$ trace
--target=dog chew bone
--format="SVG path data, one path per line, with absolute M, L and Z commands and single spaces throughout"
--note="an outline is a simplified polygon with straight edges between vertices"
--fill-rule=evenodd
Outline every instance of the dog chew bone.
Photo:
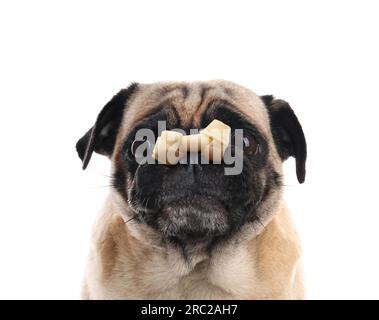
M 229 126 L 218 120 L 213 120 L 206 128 L 201 131 L 201 134 L 206 135 L 210 139 L 210 143 L 202 150 L 202 156 L 208 159 L 213 161 L 215 163 L 221 163 L 224 153 L 230 142 L 230 137 L 231 129 Z
M 202 157 L 207 160 L 213 161 L 213 163 L 217 163 L 217 164 L 221 163 L 225 150 L 225 149 L 221 143 L 217 141 L 212 141 L 214 142 L 209 143 L 201 152 Z
M 218 120 L 213 120 L 207 127 L 201 130 L 199 134 L 187 135 L 185 136 L 178 132 L 166 130 L 162 131 L 161 135 L 157 140 L 152 155 L 159 163 L 172 165 L 177 164 L 182 157 L 188 152 L 201 152 L 202 156 L 209 160 L 211 160 L 215 163 L 221 163 L 224 153 L 230 142 L 230 136 L 231 130 L 229 126 Z
M 182 149 L 187 151 L 188 152 L 199 152 L 209 144 L 209 137 L 204 134 L 198 133 L 200 134 L 195 134 L 183 136 L 182 138 L 181 145 Z
M 173 165 L 177 163 L 184 154 L 184 150 L 181 150 L 181 140 L 183 136 L 180 132 L 164 130 L 158 138 L 156 142 L 155 146 L 153 150 L 152 157 L 156 159 L 160 163 Z
M 206 135 L 212 139 L 212 140 L 216 140 L 220 142 L 225 145 L 229 145 L 230 138 L 231 128 L 227 125 L 220 121 L 215 119 L 208 126 L 202 130 L 201 129 L 201 133 Z

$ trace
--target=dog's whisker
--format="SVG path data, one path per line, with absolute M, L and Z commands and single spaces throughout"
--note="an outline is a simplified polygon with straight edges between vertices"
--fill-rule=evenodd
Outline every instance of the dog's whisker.
M 134 214 L 132 217 L 125 221 L 125 225 L 126 224 L 133 220 L 137 217 L 137 214 Z
M 103 173 L 98 171 L 96 171 L 96 173 L 105 177 L 112 178 L 114 178 L 108 174 Z
M 90 187 L 93 189 L 106 188 L 114 187 L 111 185 L 105 185 L 103 186 L 94 186 Z

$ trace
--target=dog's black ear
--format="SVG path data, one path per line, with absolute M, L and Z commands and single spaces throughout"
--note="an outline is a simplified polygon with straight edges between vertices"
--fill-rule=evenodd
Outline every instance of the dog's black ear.
M 86 168 L 91 158 L 93 151 L 97 152 L 97 153 L 109 156 L 112 154 L 116 138 L 126 104 L 131 95 L 135 92 L 138 86 L 138 83 L 132 83 L 127 89 L 123 89 L 116 94 L 104 107 L 99 114 L 93 127 L 88 130 L 82 138 L 80 138 L 76 144 L 76 150 L 83 164 L 83 170 Z
M 260 96 L 267 108 L 269 114 L 272 134 L 279 154 L 283 161 L 292 155 L 296 160 L 296 172 L 299 183 L 304 183 L 306 172 L 306 165 L 307 149 L 305 137 L 301 126 L 294 112 L 290 106 L 285 100 L 275 99 L 272 95 Z

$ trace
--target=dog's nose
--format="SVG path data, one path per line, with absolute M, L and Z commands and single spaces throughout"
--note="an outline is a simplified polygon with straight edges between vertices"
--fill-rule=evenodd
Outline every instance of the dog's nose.
M 192 164 L 187 164 L 189 165 L 185 165 L 185 170 L 187 171 L 187 175 L 192 176 L 194 176 L 194 165 Z
M 202 167 L 201 164 L 186 164 L 188 165 L 184 165 L 186 171 L 187 171 L 186 175 L 193 177 L 193 179 L 195 179 L 197 174 L 201 171 L 202 171 Z
M 197 169 L 195 168 L 199 165 L 193 164 L 182 164 L 184 165 L 179 165 L 178 172 L 179 170 L 178 177 L 179 179 L 183 179 L 182 182 L 186 182 L 189 184 L 195 183 L 196 178 L 195 177 Z
M 173 186 L 177 186 L 177 188 L 191 186 L 195 185 L 197 182 L 197 178 L 198 174 L 202 169 L 200 164 L 179 164 L 171 168 L 171 175 L 170 182 Z

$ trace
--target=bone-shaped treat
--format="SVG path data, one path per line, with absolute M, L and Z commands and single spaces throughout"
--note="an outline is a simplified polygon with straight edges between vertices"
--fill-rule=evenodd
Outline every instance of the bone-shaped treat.
M 216 163 L 221 163 L 224 153 L 230 142 L 230 134 L 231 130 L 229 126 L 218 120 L 213 120 L 207 127 L 201 130 L 199 134 L 187 135 L 185 136 L 178 132 L 165 130 L 157 140 L 152 155 L 159 163 L 173 165 L 178 163 L 183 156 L 189 152 L 201 152 L 201 156 Z
M 205 129 L 201 130 L 201 135 L 207 136 L 209 140 L 209 144 L 206 145 L 201 149 L 202 155 L 205 158 L 214 162 L 212 163 L 221 163 L 224 153 L 230 142 L 230 136 L 231 130 L 229 126 L 218 120 L 213 120 Z
M 156 159 L 159 163 L 164 164 L 170 164 L 172 165 L 177 163 L 184 154 L 184 149 L 182 152 L 181 144 L 181 140 L 183 136 L 180 132 L 164 130 L 158 138 L 156 142 L 155 146 L 153 150 L 152 157 Z

